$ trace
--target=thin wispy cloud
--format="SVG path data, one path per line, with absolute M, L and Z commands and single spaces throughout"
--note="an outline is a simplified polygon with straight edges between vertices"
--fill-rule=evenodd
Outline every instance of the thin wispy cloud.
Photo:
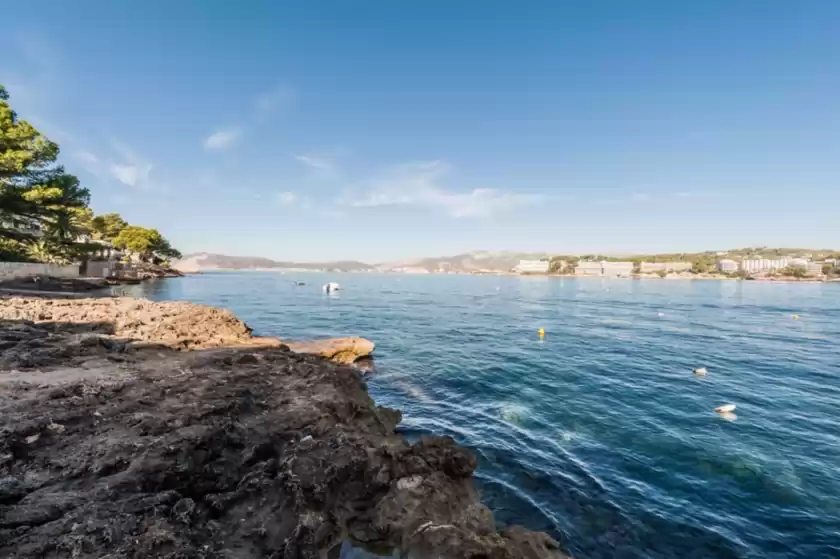
M 431 161 L 402 165 L 388 171 L 381 177 L 371 182 L 369 188 L 360 196 L 346 198 L 345 205 L 357 208 L 393 207 L 418 207 L 442 212 L 454 218 L 464 218 L 487 217 L 537 203 L 545 198 L 537 194 L 517 193 L 490 188 L 478 188 L 464 192 L 448 190 L 439 183 L 449 172 L 449 166 L 443 161 Z
M 71 153 L 71 158 L 82 167 L 85 171 L 103 181 L 116 181 L 124 185 L 135 189 L 150 190 L 161 190 L 160 185 L 156 185 L 152 179 L 154 165 L 124 143 L 115 139 L 110 140 L 110 150 L 105 150 L 106 154 L 96 153 L 89 150 L 79 150 Z
M 325 158 L 311 155 L 296 154 L 294 157 L 298 162 L 315 170 L 324 171 L 333 171 L 334 169 L 333 163 Z
M 242 134 L 241 128 L 237 127 L 231 127 L 233 128 L 222 129 L 215 132 L 209 136 L 204 140 L 204 147 L 208 150 L 225 150 L 234 146 L 239 140 Z
M 651 199 L 651 195 L 644 193 L 635 193 L 631 195 L 630 199 L 633 201 L 647 201 Z
M 203 139 L 203 147 L 209 151 L 222 151 L 231 149 L 237 145 L 245 134 L 250 136 L 254 129 L 263 124 L 269 115 L 286 111 L 292 104 L 296 96 L 295 91 L 290 87 L 283 85 L 279 85 L 269 90 L 264 92 L 256 97 L 253 103 L 253 108 L 246 110 L 234 126 L 230 126 L 219 129 Z
M 111 174 L 120 182 L 131 187 L 140 187 L 148 184 L 150 175 L 153 167 L 151 164 L 133 165 L 121 165 L 117 164 L 110 167 Z

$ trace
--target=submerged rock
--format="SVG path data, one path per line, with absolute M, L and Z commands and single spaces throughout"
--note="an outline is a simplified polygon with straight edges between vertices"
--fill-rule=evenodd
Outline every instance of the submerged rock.
M 514 527 L 498 532 L 490 511 L 479 502 L 471 477 L 476 467 L 475 457 L 446 437 L 427 437 L 412 445 L 394 431 L 401 413 L 374 405 L 358 373 L 315 356 L 296 354 L 287 347 L 200 348 L 202 342 L 190 333 L 192 351 L 176 351 L 161 344 L 155 347 L 103 345 L 99 342 L 99 310 L 89 315 L 94 322 L 61 329 L 54 323 L 25 322 L 24 316 L 12 321 L 4 308 L 0 331 L 21 343 L 50 341 L 52 348 L 64 348 L 86 332 L 72 357 L 56 357 L 25 372 L 2 367 L 0 376 L 0 557 L 259 557 L 318 558 L 345 539 L 407 551 L 412 558 L 561 558 L 557 543 L 547 535 Z M 216 337 L 240 339 L 243 325 L 225 311 L 204 310 L 189 316 L 215 320 L 224 329 Z M 48 313 L 53 317 L 65 316 L 66 307 L 42 302 L 37 311 L 19 303 L 11 306 L 21 315 Z M 165 320 L 177 332 L 193 332 L 206 326 L 189 327 L 171 315 Z M 148 331 L 124 324 L 113 331 Z

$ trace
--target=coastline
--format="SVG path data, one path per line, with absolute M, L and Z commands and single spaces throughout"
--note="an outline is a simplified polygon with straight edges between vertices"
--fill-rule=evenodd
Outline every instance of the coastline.
M 810 284 L 833 283 L 840 283 L 840 278 L 829 279 L 784 277 L 770 278 L 744 278 L 715 275 L 697 275 L 685 276 L 677 275 L 662 277 L 654 275 L 612 276 L 596 276 L 557 274 L 525 274 L 507 273 L 497 275 L 504 275 L 518 277 L 542 277 L 568 279 L 611 280 L 631 280 L 642 281 L 646 280 L 661 281 L 737 281 L 763 283 L 806 283 Z
M 25 558 L 53 552 L 99 555 L 138 552 L 145 555 L 246 553 L 242 557 L 319 557 L 347 540 L 367 546 L 408 551 L 416 558 L 449 557 L 564 558 L 557 543 L 547 535 L 516 526 L 498 532 L 491 512 L 479 500 L 472 479 L 476 458 L 446 437 L 425 437 L 412 445 L 397 431 L 401 412 L 375 405 L 358 370 L 316 356 L 294 352 L 281 340 L 257 337 L 228 310 L 182 302 L 154 302 L 128 298 L 53 299 L 41 297 L 2 297 L 0 308 L 0 385 L 0 407 L 5 438 L 0 444 L 0 520 L 17 528 L 0 538 L 0 549 Z

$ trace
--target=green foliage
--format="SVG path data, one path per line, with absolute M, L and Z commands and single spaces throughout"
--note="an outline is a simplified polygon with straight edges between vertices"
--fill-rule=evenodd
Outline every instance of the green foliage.
M 56 264 L 66 264 L 70 261 L 65 253 L 65 246 L 47 238 L 43 238 L 36 241 L 30 242 L 27 247 L 27 254 L 33 260 L 40 262 Z
M 26 245 L 20 241 L 15 239 L 0 237 L 0 262 L 31 262 L 35 261 L 28 254 Z
M 707 273 L 714 269 L 714 264 L 708 260 L 704 258 L 698 258 L 693 261 L 692 265 L 691 272 L 697 274 Z
M 824 275 L 829 276 L 834 275 L 837 270 L 833 265 L 829 264 L 825 264 L 824 266 L 823 264 L 822 270 L 821 270 Z
M 75 176 L 66 173 L 62 167 L 55 164 L 60 148 L 24 120 L 20 120 L 10 105 L 8 91 L 0 84 L 0 259 L 21 261 L 68 262 L 84 258 L 102 247 L 82 241 L 88 235 L 95 239 L 110 241 L 120 238 L 124 248 L 145 258 L 180 258 L 180 254 L 158 231 L 130 225 L 118 214 L 111 213 L 95 217 L 89 207 L 90 193 Z
M 661 270 L 657 272 L 657 274 L 659 277 L 664 279 L 668 275 L 667 271 L 663 270 Z
M 27 122 L 19 119 L 8 103 L 8 92 L 0 85 L 0 219 L 3 223 L 0 234 L 4 239 L 21 241 L 34 238 L 33 230 L 46 228 L 49 235 L 59 242 L 71 242 L 75 234 L 74 213 L 87 208 L 90 196 L 87 189 L 81 187 L 77 178 L 64 172 L 62 167 L 54 165 L 58 154 L 58 146 L 50 141 Z M 20 228 L 23 223 L 33 226 L 30 228 Z
M 128 225 L 122 229 L 120 233 L 112 241 L 115 247 L 126 250 L 130 253 L 138 255 L 144 261 L 149 259 L 152 255 L 155 246 L 161 243 L 163 238 L 157 230 L 132 225 Z
M 103 215 L 94 217 L 91 221 L 91 230 L 94 237 L 101 240 L 113 241 L 128 224 L 118 213 L 109 213 Z
M 58 154 L 58 146 L 50 141 L 27 122 L 23 120 L 19 120 L 8 102 L 8 94 L 5 88 L 0 84 L 0 189 L 22 184 L 26 187 L 25 180 L 29 174 L 35 174 L 48 168 L 55 162 Z
M 808 276 L 807 269 L 797 266 L 790 266 L 780 271 L 780 275 L 785 276 L 799 278 L 804 278 Z
M 155 255 L 161 259 L 168 261 L 174 259 L 180 259 L 182 256 L 181 252 L 171 246 L 168 240 L 161 237 L 161 241 L 155 246 L 154 251 Z
M 163 237 L 157 230 L 133 225 L 129 225 L 121 229 L 120 233 L 112 241 L 114 246 L 137 256 L 144 261 L 155 259 L 161 260 L 181 257 L 181 253 L 172 247 L 168 240 Z

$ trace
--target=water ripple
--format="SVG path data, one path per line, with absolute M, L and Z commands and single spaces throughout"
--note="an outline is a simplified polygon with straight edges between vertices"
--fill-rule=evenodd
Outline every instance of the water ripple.
M 377 341 L 377 372 L 368 383 L 376 402 L 404 410 L 403 432 L 412 439 L 429 433 L 450 435 L 475 452 L 481 465 L 475 477 L 483 498 L 501 520 L 552 532 L 574 556 L 592 558 L 840 558 L 840 285 L 549 279 L 545 278 L 343 275 L 338 280 L 346 288 L 339 298 L 325 297 L 317 288 L 336 274 L 205 274 L 141 286 L 147 296 L 159 299 L 185 299 L 229 307 L 261 334 L 300 338 L 356 334 Z M 725 402 L 737 403 L 737 421 L 723 421 L 712 409 Z M 708 377 L 694 377 L 693 368 L 707 367 Z M 543 342 L 535 334 L 539 327 L 548 331 Z

